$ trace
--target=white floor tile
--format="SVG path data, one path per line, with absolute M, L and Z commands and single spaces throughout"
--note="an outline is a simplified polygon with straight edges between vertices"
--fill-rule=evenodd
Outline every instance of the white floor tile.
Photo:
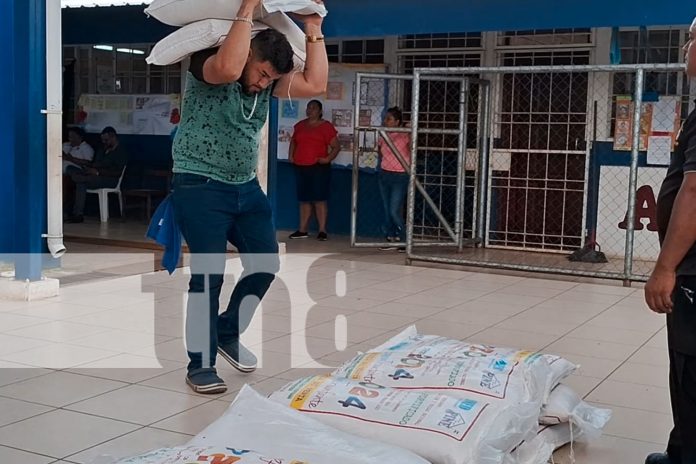
M 90 337 L 98 334 L 105 333 L 108 329 L 104 328 L 66 321 L 54 321 L 46 323 L 6 332 L 9 335 L 19 337 L 35 339 L 58 343 L 70 343 L 74 340 L 86 337 Z
M 599 403 L 611 406 L 617 406 L 653 412 L 662 413 L 670 411 L 669 390 L 664 388 L 615 381 L 609 380 L 605 380 L 587 397 L 587 401 Z
M 17 463 L 26 464 L 47 464 L 55 462 L 54 458 L 39 455 L 3 446 L 0 446 L 0 462 L 11 464 Z
M 8 397 L 54 407 L 62 407 L 66 405 L 90 398 L 124 387 L 126 384 L 119 382 L 80 375 L 61 371 L 52 373 L 48 375 L 27 380 L 0 388 L 0 396 Z
M 184 367 L 184 363 L 153 358 L 150 358 L 127 354 L 123 354 L 78 366 L 65 372 L 72 372 L 82 375 L 118 381 L 128 383 L 137 383 L 172 371 Z
M 673 425 L 671 414 L 663 412 L 654 412 L 611 405 L 612 417 L 607 426 L 604 432 L 608 435 L 635 440 L 657 442 L 666 444 Z M 605 405 L 597 404 L 600 407 L 606 407 Z
M 669 368 L 667 364 L 655 365 L 637 363 L 628 361 L 621 365 L 608 379 L 623 382 L 637 384 L 653 386 L 664 388 L 669 388 Z
M 154 347 L 154 345 L 168 341 L 176 337 L 173 337 L 149 333 L 128 331 L 115 329 L 107 329 L 97 334 L 94 334 L 79 338 L 72 339 L 70 343 L 75 345 L 101 349 L 121 353 L 127 353 L 148 347 Z M 184 333 L 180 330 L 176 338 L 180 336 Z
M 67 456 L 112 439 L 139 428 L 137 425 L 65 410 L 56 410 L 17 423 L 0 428 L 0 445 L 11 447 L 56 458 L 63 458 Z
M 40 318 L 5 312 L 0 312 L 0 332 L 5 333 L 26 327 L 34 327 L 50 321 Z
M 47 369 L 42 369 L 8 362 L 0 360 L 0 387 L 32 378 L 51 373 L 54 371 Z
M 647 455 L 653 452 L 660 452 L 664 450 L 664 445 L 659 443 L 651 443 L 610 436 L 603 436 L 597 441 L 590 444 L 576 444 L 574 449 L 575 451 L 575 464 L 620 464 L 640 463 L 644 462 Z M 573 462 L 570 457 L 570 446 L 566 446 L 554 453 L 554 462 L 557 464 L 570 464 Z
M 68 406 L 70 410 L 142 425 L 148 425 L 206 402 L 210 400 L 201 397 L 137 385 L 133 385 L 84 401 Z
M 205 428 L 220 417 L 227 409 L 231 404 L 225 401 L 214 400 L 193 408 L 152 425 L 151 427 L 189 435 L 195 435 L 201 432 Z
M 32 417 L 53 410 L 54 408 L 37 404 L 10 398 L 0 397 L 0 410 L 2 413 L 0 416 L 0 427 Z
M 92 348 L 82 347 L 60 343 L 51 343 L 40 347 L 4 356 L 1 359 L 11 362 L 32 366 L 53 369 L 65 369 L 113 356 L 119 353 Z
M 626 359 L 630 356 L 637 350 L 636 346 L 627 345 L 602 341 L 590 340 L 566 336 L 546 347 L 546 351 L 570 353 L 586 356 L 621 361 Z
M 0 334 L 0 356 L 7 355 L 46 345 L 50 342 L 47 341 L 28 338 L 14 335 L 4 334 Z

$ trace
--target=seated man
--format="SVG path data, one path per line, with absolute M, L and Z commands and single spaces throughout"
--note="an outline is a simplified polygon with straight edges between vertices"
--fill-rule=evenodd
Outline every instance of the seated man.
M 115 188 L 128 160 L 128 155 L 124 148 L 120 145 L 117 133 L 113 127 L 106 127 L 101 134 L 103 149 L 97 153 L 94 162 L 80 170 L 71 170 L 70 175 L 76 186 L 75 200 L 72 215 L 67 218 L 67 223 L 80 223 L 84 221 L 83 215 L 87 189 Z
M 72 127 L 68 129 L 68 142 L 63 145 L 63 173 L 67 174 L 72 170 L 80 170 L 85 166 L 89 165 L 93 161 L 94 155 L 94 150 L 85 140 L 85 131 L 79 127 Z

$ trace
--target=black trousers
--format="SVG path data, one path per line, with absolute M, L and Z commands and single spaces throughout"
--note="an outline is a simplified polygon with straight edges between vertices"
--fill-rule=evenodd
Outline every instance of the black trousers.
M 675 425 L 670 435 L 667 452 L 675 464 L 696 464 L 696 354 L 693 349 L 693 345 L 696 340 L 696 330 L 694 330 L 694 320 L 696 320 L 696 303 L 693 292 L 696 288 L 696 278 L 691 276 L 678 278 L 673 298 L 674 302 L 673 314 L 668 317 L 668 330 L 670 369 L 670 391 L 673 420 Z

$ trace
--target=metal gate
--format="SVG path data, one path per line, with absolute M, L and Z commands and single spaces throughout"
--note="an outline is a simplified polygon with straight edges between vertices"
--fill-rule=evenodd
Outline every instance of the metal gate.
M 401 159 L 402 165 L 411 173 L 408 205 L 404 213 L 407 225 L 408 241 L 420 246 L 453 247 L 460 249 L 483 238 L 475 233 L 480 227 L 480 212 L 477 208 L 477 192 L 476 176 L 478 157 L 477 147 L 485 133 L 479 130 L 478 121 L 482 119 L 480 113 L 488 106 L 482 103 L 482 96 L 490 91 L 488 83 L 471 76 L 429 76 L 419 81 L 418 90 L 413 87 L 413 75 L 358 73 L 356 84 L 355 107 L 355 128 L 351 222 L 351 245 L 357 247 L 378 247 L 389 246 L 379 229 L 383 208 L 374 184 L 375 173 L 379 168 L 377 157 L 377 142 L 380 138 L 397 154 L 386 131 L 411 133 L 413 165 L 409 166 Z M 375 120 L 372 102 L 381 91 L 386 97 L 387 102 L 400 102 L 406 118 L 410 115 L 410 126 L 397 129 L 383 127 L 380 120 Z M 413 111 L 413 95 L 419 94 L 418 112 Z M 381 102 L 381 108 L 385 110 L 389 103 Z
M 650 208 L 651 196 L 664 174 L 662 169 L 649 166 L 645 161 L 647 108 L 643 101 L 645 92 L 667 96 L 681 103 L 676 112 L 682 119 L 687 115 L 694 88 L 682 78 L 683 65 L 558 66 L 553 64 L 545 66 L 515 66 L 484 68 L 422 68 L 414 70 L 412 102 L 412 146 L 416 161 L 411 172 L 412 187 L 409 191 L 407 259 L 508 269 L 622 279 L 627 282 L 646 278 L 659 251 L 656 240 L 643 234 L 637 239 L 636 232 L 655 227 L 646 213 Z M 484 80 L 469 79 L 468 89 L 474 83 L 480 87 L 476 132 L 477 144 L 469 144 L 465 159 L 477 159 L 475 175 L 475 202 L 468 211 L 460 197 L 457 204 L 461 209 L 455 221 L 462 232 L 466 216 L 473 218 L 471 236 L 476 246 L 465 247 L 467 241 L 456 241 L 456 246 L 436 247 L 418 240 L 422 228 L 418 218 L 422 158 L 430 154 L 421 141 L 430 129 L 427 123 L 427 107 L 420 94 L 425 83 L 447 77 L 465 80 L 475 72 Z M 605 263 L 572 262 L 565 258 L 568 254 L 594 242 L 600 234 L 601 244 L 613 250 Z M 617 82 L 631 82 L 630 96 L 617 95 Z M 465 187 L 473 184 L 461 171 L 458 180 Z M 637 200 L 637 189 L 641 183 L 646 189 Z M 617 104 L 623 97 L 628 103 L 623 106 Z M 464 141 L 469 137 L 464 126 Z M 457 188 L 459 196 L 466 189 Z

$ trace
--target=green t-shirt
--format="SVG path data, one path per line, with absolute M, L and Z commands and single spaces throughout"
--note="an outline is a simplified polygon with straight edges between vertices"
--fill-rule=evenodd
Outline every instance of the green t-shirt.
M 222 85 L 210 85 L 198 79 L 189 71 L 182 109 L 182 118 L 173 143 L 173 172 L 199 174 L 228 184 L 241 184 L 256 178 L 260 132 L 266 122 L 272 93 L 272 86 L 256 95 L 246 95 L 238 82 Z

